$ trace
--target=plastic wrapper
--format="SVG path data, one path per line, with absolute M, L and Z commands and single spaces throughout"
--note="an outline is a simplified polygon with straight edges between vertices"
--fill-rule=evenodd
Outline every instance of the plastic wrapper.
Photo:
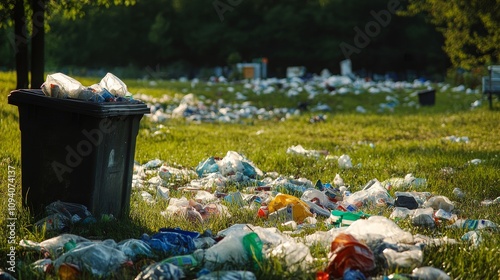
M 285 194 L 278 194 L 268 205 L 270 216 L 268 217 L 272 217 L 273 212 L 279 212 L 276 216 L 286 216 L 285 220 L 294 220 L 297 222 L 301 222 L 307 217 L 313 216 L 307 203 L 294 196 Z
M 361 219 L 354 222 L 347 228 L 345 232 L 351 234 L 357 238 L 358 240 L 362 240 L 368 242 L 375 240 L 383 240 L 384 242 L 396 244 L 397 243 L 413 243 L 413 235 L 409 232 L 403 230 L 396 224 L 392 221 L 385 217 L 381 216 L 372 216 L 367 219 Z

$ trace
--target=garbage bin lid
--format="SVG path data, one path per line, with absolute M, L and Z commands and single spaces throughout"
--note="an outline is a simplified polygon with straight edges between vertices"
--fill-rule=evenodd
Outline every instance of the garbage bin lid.
M 56 110 L 73 112 L 96 117 L 106 117 L 128 115 L 141 115 L 150 113 L 150 108 L 142 102 L 137 103 L 115 102 L 96 103 L 75 99 L 62 99 L 45 96 L 41 90 L 35 89 L 31 90 L 25 89 L 19 89 L 11 92 L 8 97 L 8 103 L 16 106 L 29 105 L 33 105 L 52 109 Z

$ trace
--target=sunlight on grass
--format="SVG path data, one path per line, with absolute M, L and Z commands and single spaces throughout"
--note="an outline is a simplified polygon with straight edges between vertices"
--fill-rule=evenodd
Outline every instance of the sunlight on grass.
M 482 200 L 500 196 L 500 140 L 498 111 L 488 110 L 486 105 L 470 110 L 470 104 L 481 96 L 446 91 L 438 93 L 436 107 L 397 107 L 394 112 L 377 112 L 378 103 L 385 101 L 385 94 L 372 94 L 320 95 L 317 100 L 330 105 L 333 110 L 327 113 L 326 122 L 312 123 L 308 120 L 316 113 L 310 111 L 286 120 L 255 120 L 234 124 L 210 123 L 191 123 L 184 120 L 168 120 L 160 125 L 143 117 L 137 139 L 135 159 L 141 165 L 154 158 L 161 159 L 167 165 L 194 170 L 198 163 L 211 156 L 224 157 L 228 151 L 235 151 L 244 155 L 265 172 L 274 172 L 296 178 L 303 177 L 313 181 L 332 182 L 338 173 L 354 192 L 375 177 L 381 181 L 411 173 L 418 178 L 427 178 L 428 186 L 423 190 L 453 198 L 460 216 L 472 219 L 488 219 L 500 225 L 499 211 L 500 205 L 480 206 Z M 113 239 L 140 238 L 142 233 L 152 234 L 162 227 L 175 227 L 200 232 L 210 230 L 215 233 L 237 223 L 249 223 L 260 226 L 282 226 L 257 218 L 255 212 L 229 206 L 231 218 L 212 219 L 205 223 L 195 223 L 179 217 L 165 217 L 160 214 L 168 205 L 167 200 L 151 205 L 144 202 L 137 189 L 131 193 L 131 210 L 130 217 L 117 221 L 97 223 L 91 227 L 81 225 L 70 228 L 70 233 L 101 239 Z M 479 248 L 470 248 L 464 243 L 425 249 L 423 265 L 439 267 L 456 279 L 495 279 L 500 277 L 500 265 L 498 261 L 500 238 L 497 232 L 491 232 Z M 17 169 L 16 185 L 18 206 L 21 207 L 21 175 L 19 118 L 17 108 L 7 104 L 7 95 L 15 85 L 13 73 L 0 73 L 0 140 L 1 144 L 0 155 L 0 182 L 7 182 L 7 166 L 13 166 Z M 172 97 L 193 93 L 208 100 L 223 99 L 227 102 L 237 102 L 234 92 L 245 91 L 243 84 L 209 86 L 201 82 L 197 84 L 164 81 L 152 82 L 139 80 L 125 80 L 130 91 L 160 98 L 165 95 Z M 255 272 L 259 279 L 275 279 L 283 276 L 315 279 L 314 273 L 306 272 L 291 273 L 278 259 L 269 259 Z M 325 151 L 331 157 L 347 154 L 352 158 L 354 169 L 340 169 L 336 160 L 323 156 L 316 159 L 287 154 L 287 147 L 301 144 L 304 148 Z M 245 93 L 254 106 L 267 108 L 278 107 L 294 107 L 307 96 L 288 98 L 283 94 L 260 96 Z M 28 211 L 20 211 L 16 237 L 39 241 L 57 234 L 38 230 Z M 442 227 L 424 231 L 428 235 L 460 239 L 464 231 Z M 451 135 L 470 137 L 469 143 L 453 143 L 444 138 Z M 314 257 L 325 258 L 327 249 L 313 246 L 310 251 Z M 0 220 L 5 221 L 7 214 L 7 199 L 0 199 Z M 401 221 L 399 226 L 415 234 L 424 230 Z M 19 259 L 26 258 L 25 264 L 35 261 L 40 256 L 23 252 Z M 76 78 L 85 85 L 97 84 L 101 78 Z M 456 199 L 452 192 L 457 186 L 466 193 L 465 199 Z M 390 210 L 368 209 L 369 214 L 390 215 Z M 6 248 L 7 232 L 0 230 L 0 246 Z M 356 113 L 356 107 L 360 103 L 369 111 L 365 114 Z M 179 197 L 188 194 L 172 189 L 171 197 Z M 36 276 L 24 265 L 25 279 Z M 325 268 L 328 263 L 317 261 L 315 271 Z M 391 94 L 405 98 L 409 93 L 402 90 Z M 472 159 L 482 159 L 479 165 L 467 164 Z M 385 273 L 412 271 L 385 269 Z M 6 188 L 1 187 L 0 195 L 6 198 Z M 5 262 L 6 255 L 3 248 L 0 261 Z M 327 230 L 326 226 L 319 224 L 317 229 Z M 449 167 L 452 173 L 442 172 Z M 234 87 L 232 94 L 227 87 Z

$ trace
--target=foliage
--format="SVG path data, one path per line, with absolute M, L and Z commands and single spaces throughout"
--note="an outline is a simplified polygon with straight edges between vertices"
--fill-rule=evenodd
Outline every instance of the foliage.
M 467 1 L 455 0 L 451 1 L 429 0 L 408 0 L 409 4 L 407 8 L 406 14 L 413 15 L 423 12 L 442 34 L 445 39 L 444 44 L 444 49 L 446 53 L 455 67 L 461 67 L 468 70 L 478 66 L 496 63 L 500 61 L 500 0 L 477 0 Z
M 339 62 L 345 58 L 340 47 L 341 42 L 352 44 L 356 34 L 355 27 L 362 29 L 374 19 L 371 13 L 387 9 L 387 0 L 364 1 L 360 0 L 302 1 L 242 1 L 223 14 L 224 18 L 222 23 L 211 2 L 200 0 L 181 1 L 165 0 L 137 0 L 134 6 L 119 5 L 106 7 L 87 5 L 87 1 L 64 1 L 58 6 L 53 0 L 48 10 L 50 30 L 46 36 L 47 70 L 54 71 L 71 67 L 96 69 L 133 66 L 139 69 L 160 66 L 165 68 L 174 63 L 181 63 L 190 67 L 184 75 L 195 76 L 200 68 L 226 65 L 229 54 L 239 52 L 242 62 L 248 62 L 255 58 L 264 57 L 269 58 L 268 73 L 272 76 L 284 76 L 287 66 L 304 65 L 309 71 L 317 73 L 326 68 L 335 73 L 340 73 Z M 444 74 L 449 63 L 441 49 L 442 37 L 430 24 L 425 23 L 423 17 L 408 18 L 392 15 L 390 23 L 375 36 L 367 47 L 351 57 L 354 70 L 364 70 L 364 75 L 393 71 L 399 74 L 401 79 L 409 78 L 407 70 L 418 74 Z M 8 68 L 13 69 L 12 52 L 6 53 L 0 51 L 3 61 L 10 61 Z M 7 40 L 1 43 L 8 50 L 10 45 Z M 130 3 L 122 0 L 122 4 Z

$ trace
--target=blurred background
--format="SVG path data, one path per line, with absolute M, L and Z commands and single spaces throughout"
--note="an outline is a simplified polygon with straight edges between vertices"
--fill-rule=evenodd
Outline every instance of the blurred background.
M 62 72 L 73 75 L 103 76 L 109 70 L 123 78 L 159 78 L 163 79 L 225 77 L 231 79 L 245 78 L 237 68 L 238 63 L 265 63 L 265 77 L 287 77 L 287 67 L 300 67 L 303 76 L 318 74 L 325 69 L 334 74 L 341 74 L 340 61 L 350 59 L 353 75 L 369 79 L 412 80 L 418 78 L 440 81 L 449 80 L 475 89 L 488 64 L 499 63 L 499 36 L 500 9 L 497 0 L 447 1 L 417 0 L 291 0 L 287 1 L 265 0 L 129 0 L 99 1 L 2 0 L 0 19 L 3 39 L 0 44 L 0 70 L 7 71 L 17 69 L 18 73 L 18 87 L 39 87 L 46 72 Z M 31 82 L 26 78 L 31 70 Z

